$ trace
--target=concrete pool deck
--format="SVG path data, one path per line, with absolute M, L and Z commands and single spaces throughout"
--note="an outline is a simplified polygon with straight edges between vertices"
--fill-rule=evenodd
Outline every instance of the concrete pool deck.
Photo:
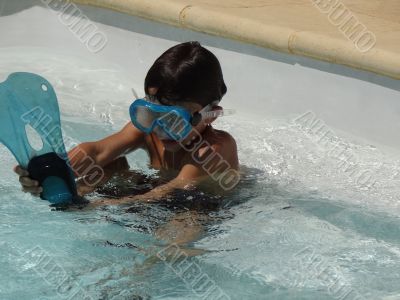
M 400 80 L 400 0 L 219 0 L 161 0 L 154 1 L 146 0 L 73 0 L 73 2 L 106 8 L 125 13 L 138 16 L 179 27 L 228 38 L 283 52 L 310 57 L 388 76 Z

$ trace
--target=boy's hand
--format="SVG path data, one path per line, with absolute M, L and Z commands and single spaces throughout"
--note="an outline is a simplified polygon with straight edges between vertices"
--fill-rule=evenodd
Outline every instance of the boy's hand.
M 19 166 L 14 167 L 14 171 L 18 176 L 19 174 L 19 180 L 22 186 L 22 191 L 26 193 L 31 193 L 34 197 L 39 197 L 43 190 L 42 187 L 39 186 L 39 182 L 34 180 L 29 177 L 29 175 L 28 171 Z

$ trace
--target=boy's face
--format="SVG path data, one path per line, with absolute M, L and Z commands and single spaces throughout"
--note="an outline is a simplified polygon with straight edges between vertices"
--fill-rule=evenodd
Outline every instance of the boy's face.
M 212 123 L 215 119 L 209 119 L 205 120 L 202 120 L 198 125 L 194 126 L 192 130 L 183 140 L 177 141 L 167 138 L 164 132 L 159 132 L 163 129 L 155 130 L 155 134 L 159 137 L 165 148 L 168 151 L 174 152 L 179 150 L 183 147 L 180 145 L 187 145 L 191 143 L 193 139 L 197 138 L 199 134 L 202 134 L 206 128 L 208 124 Z M 169 101 L 167 105 L 175 106 L 179 106 L 185 109 L 193 115 L 197 112 L 201 111 L 203 108 L 200 104 L 193 102 L 181 102 Z M 149 95 L 155 95 L 157 92 L 157 88 L 149 88 Z
M 199 136 L 197 135 L 203 133 L 209 123 L 209 120 L 203 120 L 197 125 L 192 127 L 192 130 L 183 140 L 177 141 L 170 139 L 163 138 L 163 134 L 160 138 L 166 150 L 172 152 L 177 151 L 183 147 L 180 145 L 187 145 L 191 143 L 193 139 Z M 191 102 L 181 102 L 172 104 L 170 105 L 179 106 L 189 111 L 192 115 L 200 111 L 203 107 L 197 103 Z

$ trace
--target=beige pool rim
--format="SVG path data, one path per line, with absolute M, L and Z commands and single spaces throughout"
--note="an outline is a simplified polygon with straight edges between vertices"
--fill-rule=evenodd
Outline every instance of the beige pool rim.
M 314 58 L 388 76 L 400 80 L 400 1 L 396 0 L 242 0 L 159 0 L 155 1 L 143 0 L 72 0 L 77 3 L 101 7 L 145 18 L 179 27 L 237 40 L 275 50 Z

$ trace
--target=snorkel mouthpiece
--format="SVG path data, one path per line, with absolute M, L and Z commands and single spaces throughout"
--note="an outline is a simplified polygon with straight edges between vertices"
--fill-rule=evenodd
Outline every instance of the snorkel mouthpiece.
M 43 191 L 40 196 L 42 200 L 47 200 L 53 204 L 64 204 L 71 203 L 77 195 L 74 178 L 71 170 L 66 161 L 61 158 L 55 153 L 48 153 L 34 158 L 29 162 L 28 171 L 32 179 L 37 180 L 43 188 Z

